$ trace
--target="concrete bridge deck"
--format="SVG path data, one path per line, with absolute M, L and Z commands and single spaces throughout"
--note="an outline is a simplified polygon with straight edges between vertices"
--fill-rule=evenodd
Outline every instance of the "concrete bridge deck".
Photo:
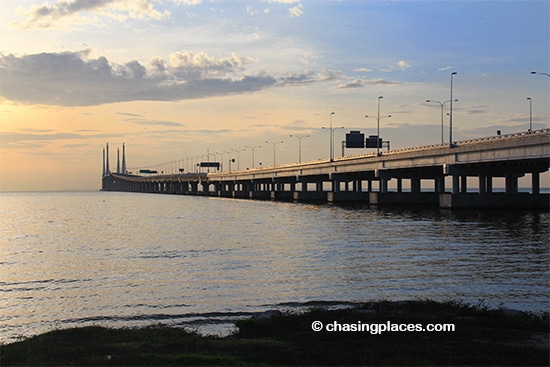
M 540 193 L 540 174 L 549 170 L 550 158 L 550 129 L 539 130 L 456 142 L 452 147 L 447 144 L 402 149 L 386 152 L 379 156 L 375 153 L 324 160 L 229 172 L 198 173 L 146 176 L 133 176 L 110 173 L 103 176 L 102 190 L 116 191 L 149 192 L 241 198 L 303 201 L 360 202 L 378 205 L 404 204 L 415 205 L 436 205 L 449 208 L 494 207 L 549 207 L 549 195 Z M 518 192 L 518 179 L 530 174 L 530 187 L 528 193 Z M 503 178 L 504 192 L 495 192 L 493 185 L 496 178 Z M 474 186 L 477 192 L 471 193 Z

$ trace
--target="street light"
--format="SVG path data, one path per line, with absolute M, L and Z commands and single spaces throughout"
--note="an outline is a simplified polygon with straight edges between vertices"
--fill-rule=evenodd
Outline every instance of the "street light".
M 332 162 L 334 159 L 334 148 L 333 150 L 334 142 L 334 131 L 337 129 L 344 129 L 344 127 L 339 127 L 333 128 L 332 125 L 332 115 L 336 114 L 333 111 L 330 115 L 330 127 L 328 128 L 330 133 L 329 132 L 329 136 L 330 142 L 329 140 L 330 150 L 330 161 Z M 322 127 L 322 129 L 327 129 L 327 127 Z
M 378 132 L 376 133 L 379 134 L 379 121 L 384 118 L 389 118 L 392 116 L 390 115 L 389 115 L 378 117 L 373 116 L 365 115 L 366 118 L 372 118 L 376 120 L 377 120 L 378 129 L 377 130 Z M 380 139 L 379 135 L 377 135 L 377 153 L 378 157 L 380 155 L 379 150 L 379 145 Z
M 215 159 L 217 159 L 217 157 L 218 153 L 221 157 L 220 165 L 219 170 L 219 171 L 223 172 L 223 168 L 224 156 L 225 153 L 231 153 L 226 151 L 222 151 L 220 152 L 213 153 L 215 154 Z
M 290 137 L 294 137 L 298 139 L 299 143 L 299 163 L 301 163 L 301 139 L 305 137 L 310 137 L 310 135 L 289 135 Z
M 545 75 L 549 77 L 550 77 L 550 74 L 548 73 L 540 72 L 532 71 L 531 74 L 534 74 Z
M 334 131 L 337 129 L 343 129 L 346 127 L 333 127 L 335 128 L 330 128 L 330 131 L 331 141 L 330 140 L 331 146 L 331 155 L 330 160 L 331 162 L 334 161 L 333 145 L 334 145 Z M 329 129 L 329 128 L 325 127 L 322 127 L 322 129 Z
M 452 138 L 452 128 L 453 108 L 453 76 L 457 74 L 457 72 L 452 72 L 451 75 L 450 94 L 450 128 L 449 137 L 450 137 L 449 142 L 451 149 L 453 145 Z
M 332 117 L 335 113 L 336 112 L 331 112 L 330 117 L 330 122 L 329 143 L 329 155 L 330 161 L 333 161 L 334 156 L 333 149 L 333 132 L 334 130 L 332 128 Z
M 237 170 L 240 170 L 240 152 L 242 151 L 246 151 L 246 149 L 232 149 L 232 152 L 236 152 L 237 154 Z
M 530 97 L 525 98 L 528 100 L 529 100 L 529 106 L 530 104 L 529 113 L 529 131 L 532 131 L 532 98 Z
M 378 110 L 377 117 L 365 115 L 367 116 L 364 117 L 373 118 L 377 120 L 377 156 L 380 156 L 379 147 L 380 149 L 380 143 L 379 145 L 380 137 L 380 133 L 379 135 L 380 129 L 380 119 L 384 118 L 388 118 L 392 116 L 390 115 L 384 116 L 380 116 L 380 101 L 383 97 L 384 96 L 379 96 L 378 99 Z
M 377 156 L 379 156 L 379 142 L 378 144 L 380 137 L 379 131 L 380 125 L 380 101 L 383 97 L 384 96 L 379 96 L 377 100 L 378 104 L 377 123 L 377 140 L 378 138 L 377 145 Z
M 432 100 L 426 100 L 427 103 L 438 103 L 441 107 L 441 141 L 442 145 L 444 142 L 444 130 L 443 126 L 444 114 L 444 105 L 449 102 L 451 101 L 449 100 L 443 102 Z M 456 99 L 454 101 L 456 102 L 460 100 Z
M 277 165 L 276 164 L 276 160 L 275 149 L 276 144 L 284 143 L 282 142 L 284 141 L 280 141 L 272 142 L 266 141 L 266 143 L 274 144 L 273 145 L 273 163 L 274 161 L 273 166 Z
M 254 154 L 254 150 L 257 148 L 261 148 L 261 146 L 245 146 L 245 148 L 248 148 L 252 150 L 252 168 L 255 168 Z

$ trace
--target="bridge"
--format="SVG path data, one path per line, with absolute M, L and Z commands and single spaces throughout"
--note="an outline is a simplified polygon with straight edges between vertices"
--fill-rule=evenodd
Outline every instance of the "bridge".
M 104 155 L 103 191 L 116 191 L 210 196 L 233 198 L 294 201 L 300 202 L 363 203 L 373 205 L 432 205 L 444 208 L 549 208 L 550 194 L 541 193 L 541 174 L 549 170 L 550 156 L 550 129 L 544 129 L 456 142 L 451 145 L 445 144 L 403 149 L 323 160 L 228 172 L 137 175 L 110 172 Z M 519 190 L 518 180 L 523 177 L 522 183 L 528 182 L 527 191 Z M 497 190 L 495 183 L 500 183 L 504 190 Z

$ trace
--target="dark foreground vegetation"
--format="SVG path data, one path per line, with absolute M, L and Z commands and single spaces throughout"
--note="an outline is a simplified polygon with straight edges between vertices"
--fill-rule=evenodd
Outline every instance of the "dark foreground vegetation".
M 87 327 L 54 331 L 0 347 L 2 366 L 17 365 L 544 365 L 549 366 L 549 314 L 539 315 L 488 309 L 452 302 L 412 301 L 408 302 L 377 302 L 343 310 L 312 309 L 302 314 L 277 314 L 269 318 L 257 317 L 237 322 L 238 332 L 226 337 L 203 336 L 178 328 L 159 325 L 145 328 L 113 329 L 98 327 Z M 416 331 L 372 333 L 368 331 L 316 331 L 311 329 L 314 321 L 321 321 L 323 325 L 346 324 L 405 324 L 455 324 L 455 332 L 434 332 Z

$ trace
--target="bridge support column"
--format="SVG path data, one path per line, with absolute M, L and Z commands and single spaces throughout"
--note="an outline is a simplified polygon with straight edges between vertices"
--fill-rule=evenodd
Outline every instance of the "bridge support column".
M 481 194 L 483 194 L 487 193 L 487 189 L 486 185 L 487 181 L 487 176 L 483 175 L 480 175 L 479 178 L 479 188 L 478 192 Z
M 463 193 L 467 193 L 467 177 L 466 175 L 462 175 L 461 178 L 461 183 L 460 192 Z
M 493 191 L 493 177 L 491 176 L 487 176 L 486 179 L 486 192 L 488 193 L 492 193 Z
M 332 188 L 331 189 L 332 192 L 340 192 L 341 190 L 341 181 L 337 180 L 332 180 L 331 183 Z M 347 182 L 345 182 L 345 186 L 347 186 Z M 348 189 L 344 190 L 347 191 L 347 190 Z
M 445 178 L 444 176 L 440 176 L 435 178 L 435 191 L 439 193 L 441 193 L 445 192 Z
M 198 194 L 198 190 L 199 182 L 194 181 L 192 182 L 191 183 L 191 194 L 196 195 Z
M 533 172 L 531 173 L 532 175 L 531 179 L 532 183 L 532 194 L 540 194 L 540 173 L 538 172 Z
M 273 182 L 273 191 L 271 191 L 271 199 L 274 200 L 291 201 L 294 197 L 295 180 L 286 178 L 288 179 L 278 179 Z M 290 191 L 286 190 L 288 184 Z
M 353 181 L 353 191 L 356 192 L 362 192 L 362 180 L 360 179 L 358 179 Z
M 317 181 L 316 184 L 316 191 L 319 192 L 323 191 L 323 181 Z
M 241 181 L 235 181 L 233 184 L 231 196 L 234 198 L 247 198 L 248 196 L 248 192 L 245 188 L 245 184 Z
M 324 177 L 310 178 L 309 177 L 309 181 L 305 180 L 300 180 L 301 189 L 293 192 L 293 197 L 294 201 L 312 201 L 316 202 L 321 201 L 327 201 L 327 192 L 323 191 L 323 183 L 327 180 L 326 176 L 322 176 Z M 310 183 L 316 187 L 310 191 L 308 189 L 308 183 Z
M 379 189 L 381 193 L 387 193 L 388 189 L 388 183 L 389 179 L 384 177 L 382 178 L 380 178 L 380 184 L 379 182 L 380 187 Z
M 456 175 L 452 175 L 452 193 L 454 194 L 458 194 L 460 191 L 460 176 L 455 174 Z
M 421 191 L 421 179 L 418 177 L 414 177 L 412 178 L 411 179 L 411 193 L 420 193 Z
M 505 185 L 506 187 L 505 192 L 508 194 L 517 193 L 518 191 L 518 179 L 520 175 L 511 173 L 513 174 L 506 174 L 505 179 L 506 183 Z
M 397 192 L 401 193 L 403 191 L 402 188 L 402 183 L 403 179 L 401 178 L 397 178 Z

